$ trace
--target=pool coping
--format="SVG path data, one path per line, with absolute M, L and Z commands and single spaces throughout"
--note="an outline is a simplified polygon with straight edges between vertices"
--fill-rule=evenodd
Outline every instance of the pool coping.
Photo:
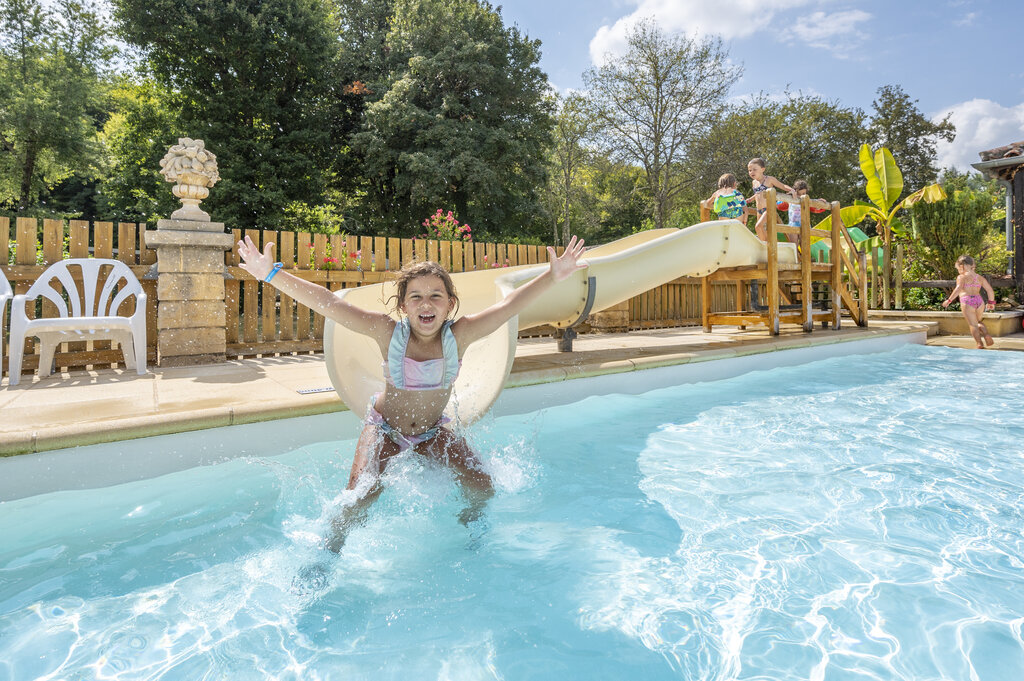
M 154 368 L 145 377 L 121 370 L 105 370 L 58 375 L 0 389 L 0 407 L 7 416 L 0 425 L 0 457 L 81 446 L 347 410 L 334 391 L 298 394 L 300 384 L 319 391 L 330 385 L 321 355 L 234 361 L 206 367 Z M 807 334 L 796 328 L 773 338 L 762 329 L 716 328 L 710 335 L 692 327 L 614 334 L 583 335 L 576 340 L 576 353 L 558 353 L 551 339 L 524 339 L 518 344 L 516 358 L 506 388 L 511 389 L 727 359 L 876 338 L 906 336 L 906 342 L 921 342 L 936 330 L 934 324 L 888 321 L 864 328 L 847 326 L 839 330 L 820 330 Z

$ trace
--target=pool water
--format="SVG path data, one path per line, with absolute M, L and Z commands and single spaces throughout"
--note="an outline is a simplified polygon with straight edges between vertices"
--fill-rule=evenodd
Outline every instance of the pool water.
M 910 345 L 892 352 L 838 358 L 635 395 L 607 395 L 473 426 L 471 437 L 499 488 L 483 520 L 464 527 L 456 519 L 465 502 L 447 471 L 406 455 L 388 469 L 385 491 L 335 559 L 327 561 L 327 585 L 318 591 L 293 586 L 302 567 L 326 559 L 317 542 L 342 503 L 354 441 L 328 442 L 270 456 L 240 459 L 110 488 L 52 493 L 0 504 L 0 679 L 757 679 L 1017 679 L 1024 666 L 1024 364 L 1016 353 L 978 352 Z

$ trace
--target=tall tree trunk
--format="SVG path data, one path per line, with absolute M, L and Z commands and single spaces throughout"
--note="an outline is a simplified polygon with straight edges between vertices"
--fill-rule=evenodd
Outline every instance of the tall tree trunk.
M 30 139 L 27 143 L 22 171 L 22 176 L 20 189 L 19 210 L 26 210 L 29 204 L 32 185 L 32 181 L 38 153 L 37 144 L 35 140 Z
M 567 245 L 571 236 L 570 217 L 569 187 L 567 185 L 566 190 L 566 194 L 564 204 L 564 218 L 563 223 L 562 244 Z

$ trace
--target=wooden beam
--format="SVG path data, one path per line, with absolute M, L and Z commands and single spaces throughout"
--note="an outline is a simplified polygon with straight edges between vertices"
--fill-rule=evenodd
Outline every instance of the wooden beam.
M 779 279 L 777 231 L 776 190 L 773 188 L 769 188 L 766 194 L 767 206 L 766 235 L 767 239 L 768 271 L 766 292 L 767 298 L 769 321 L 769 328 L 773 335 L 777 335 L 780 331 L 779 312 Z
M 804 195 L 801 199 L 801 219 L 799 243 L 799 260 L 801 267 L 801 287 L 803 319 L 803 331 L 808 332 L 813 332 L 812 299 L 812 276 L 810 222 L 810 198 Z

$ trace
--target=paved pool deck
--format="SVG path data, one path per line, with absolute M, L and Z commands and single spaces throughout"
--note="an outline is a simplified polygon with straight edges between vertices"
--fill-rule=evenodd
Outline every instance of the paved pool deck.
M 231 361 L 217 365 L 171 368 L 152 367 L 144 377 L 123 369 L 74 372 L 54 375 L 44 379 L 24 377 L 18 386 L 10 387 L 4 375 L 0 388 L 0 456 L 34 452 L 156 435 L 345 410 L 330 383 L 322 354 Z M 589 334 L 576 339 L 573 353 L 559 353 L 552 339 L 521 339 L 507 387 L 545 383 L 673 365 L 699 362 L 894 335 L 929 333 L 927 343 L 972 349 L 974 345 L 969 337 L 935 336 L 935 323 L 903 322 L 873 322 L 867 329 L 849 325 L 837 331 L 820 329 L 808 334 L 795 327 L 785 327 L 781 335 L 771 338 L 763 328 L 716 327 L 710 335 L 695 327 L 631 332 L 627 334 Z M 1024 333 L 996 338 L 995 350 L 1024 350 Z

